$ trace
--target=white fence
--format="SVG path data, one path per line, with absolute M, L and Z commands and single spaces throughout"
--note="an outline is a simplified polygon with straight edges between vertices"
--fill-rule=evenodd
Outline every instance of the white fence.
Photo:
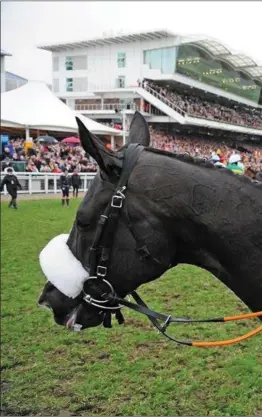
M 22 191 L 18 190 L 18 193 L 23 194 L 40 194 L 38 193 L 47 194 L 55 194 L 61 192 L 60 181 L 60 174 L 54 173 L 39 173 L 15 172 L 16 175 L 22 187 Z M 81 184 L 78 190 L 85 192 L 87 191 L 93 178 L 95 177 L 96 173 L 79 173 L 81 180 Z M 6 186 L 1 194 L 7 195 Z M 7 173 L 1 172 L 1 181 L 6 174 Z

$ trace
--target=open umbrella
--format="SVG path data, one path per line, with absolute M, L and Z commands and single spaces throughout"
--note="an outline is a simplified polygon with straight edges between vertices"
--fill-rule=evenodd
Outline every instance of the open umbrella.
M 80 139 L 76 137 L 72 136 L 67 138 L 66 138 L 61 141 L 63 143 L 74 144 L 78 144 L 80 143 Z
M 57 139 L 55 139 L 55 138 L 51 136 L 45 135 L 46 136 L 41 136 L 36 139 L 41 143 L 46 143 L 50 144 L 54 143 L 58 143 Z

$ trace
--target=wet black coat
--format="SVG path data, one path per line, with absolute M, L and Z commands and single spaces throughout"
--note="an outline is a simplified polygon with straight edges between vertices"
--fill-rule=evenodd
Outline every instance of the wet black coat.
M 78 188 L 80 187 L 81 183 L 81 179 L 79 175 L 77 174 L 73 174 L 71 177 L 71 182 L 73 187 Z
M 68 189 L 71 185 L 71 179 L 70 177 L 63 174 L 60 177 L 60 183 L 61 189 L 63 188 L 67 188 L 68 186 Z
M 19 181 L 15 175 L 11 174 L 7 174 L 3 179 L 2 183 L 1 181 L 0 190 L 2 191 L 5 184 L 9 194 L 13 197 L 16 198 L 17 194 L 17 188 L 22 189 L 21 185 L 19 182 Z

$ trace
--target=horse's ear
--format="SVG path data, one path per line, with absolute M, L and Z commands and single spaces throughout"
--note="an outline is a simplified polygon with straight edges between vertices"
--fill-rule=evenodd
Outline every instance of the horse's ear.
M 129 135 L 127 143 L 129 144 L 133 143 L 137 143 L 144 146 L 149 146 L 150 142 L 150 135 L 148 125 L 145 119 L 140 112 L 137 111 L 134 115 L 130 127 Z
M 90 132 L 83 123 L 77 116 L 76 119 L 78 126 L 80 140 L 82 146 L 86 153 L 90 155 L 97 163 L 102 171 L 106 173 L 106 174 L 110 174 L 110 168 L 114 166 L 119 166 L 119 161 L 114 152 L 106 149 L 102 141 Z

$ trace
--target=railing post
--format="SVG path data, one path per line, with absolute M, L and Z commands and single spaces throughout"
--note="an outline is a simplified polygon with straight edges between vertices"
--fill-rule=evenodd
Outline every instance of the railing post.
M 45 175 L 45 193 L 48 194 L 48 175 Z
M 88 191 L 87 190 L 87 175 L 85 175 L 84 178 L 84 192 Z
M 30 172 L 29 177 L 28 188 L 29 194 L 32 194 L 32 175 Z
M 57 194 L 57 177 L 54 173 L 54 193 Z

